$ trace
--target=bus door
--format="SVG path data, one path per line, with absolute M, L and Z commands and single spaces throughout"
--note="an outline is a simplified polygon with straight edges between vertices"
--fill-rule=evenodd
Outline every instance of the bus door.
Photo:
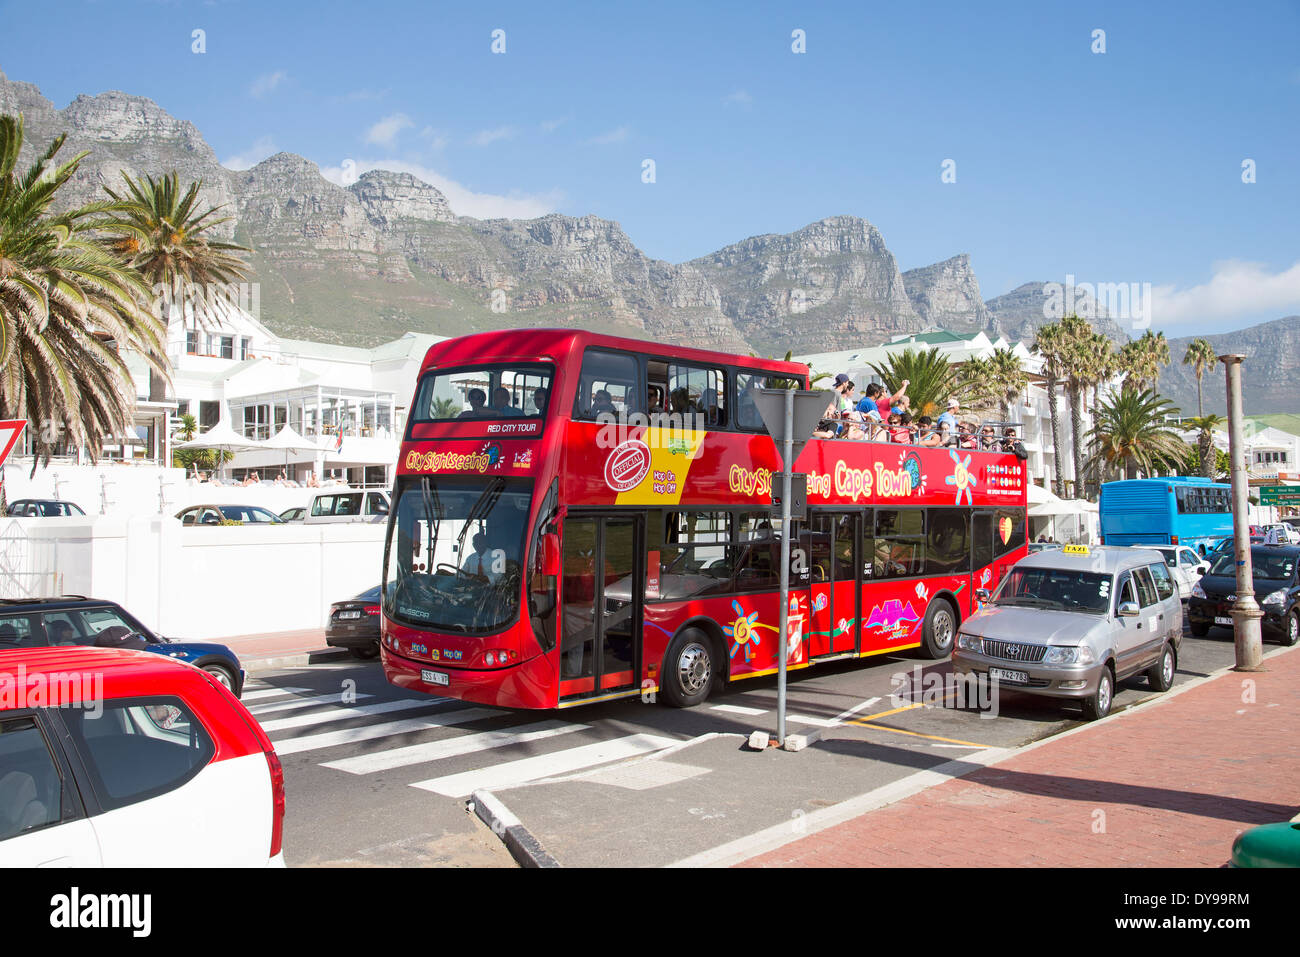
M 994 533 L 995 517 L 992 510 L 976 510 L 971 513 L 971 565 L 973 582 L 971 588 L 971 612 L 977 610 L 980 606 L 973 592 L 979 589 L 995 590 L 999 582 L 997 570 L 994 566 Z
M 644 530 L 641 516 L 576 516 L 571 513 L 563 524 L 563 568 L 560 655 L 560 702 L 639 688 L 642 608 L 644 593 Z
M 860 535 L 860 515 L 852 512 L 817 512 L 812 515 L 807 536 L 811 580 L 809 605 L 811 621 L 808 629 L 809 657 L 814 659 L 832 655 L 853 653 L 857 651 L 858 617 L 857 547 Z

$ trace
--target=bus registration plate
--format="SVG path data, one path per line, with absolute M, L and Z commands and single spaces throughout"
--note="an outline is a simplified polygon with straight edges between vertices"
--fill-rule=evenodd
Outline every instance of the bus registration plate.
M 989 677 L 992 679 L 1014 683 L 1027 683 L 1029 680 L 1029 676 L 1026 672 L 997 668 L 989 668 Z
M 421 670 L 421 680 L 426 683 L 444 686 L 449 686 L 449 675 L 445 673 L 429 670 Z

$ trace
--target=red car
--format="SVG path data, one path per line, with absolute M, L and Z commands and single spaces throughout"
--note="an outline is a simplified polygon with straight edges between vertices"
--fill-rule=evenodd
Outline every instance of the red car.
M 211 674 L 182 662 L 141 651 L 87 647 L 0 650 L 0 866 L 136 866 L 167 867 L 284 865 L 281 847 L 285 804 L 282 767 L 271 742 L 248 710 Z

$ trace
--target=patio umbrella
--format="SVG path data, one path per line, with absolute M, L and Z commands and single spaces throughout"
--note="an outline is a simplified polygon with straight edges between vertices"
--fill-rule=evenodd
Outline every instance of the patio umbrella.
M 262 449 L 266 447 L 265 443 L 249 439 L 233 430 L 223 417 L 218 423 L 206 432 L 191 440 L 174 445 L 173 449 L 201 449 L 233 452 Z
M 321 446 L 298 433 L 287 424 L 274 436 L 258 446 L 263 449 L 274 449 L 283 450 L 285 454 L 285 467 L 286 473 L 290 453 L 302 451 L 321 452 Z

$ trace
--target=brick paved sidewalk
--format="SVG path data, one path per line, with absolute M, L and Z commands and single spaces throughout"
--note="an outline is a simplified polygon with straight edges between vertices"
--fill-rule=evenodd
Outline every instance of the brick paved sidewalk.
M 932 866 L 1019 867 L 1024 866 L 1219 867 L 1228 861 L 1234 836 L 1253 825 L 1291 819 L 1300 807 L 1300 648 L 1266 656 L 1263 674 L 1224 673 L 1191 688 L 1057 738 L 961 778 L 950 779 L 904 799 L 747 860 L 740 866 Z M 1247 681 L 1255 682 L 1252 704 Z

